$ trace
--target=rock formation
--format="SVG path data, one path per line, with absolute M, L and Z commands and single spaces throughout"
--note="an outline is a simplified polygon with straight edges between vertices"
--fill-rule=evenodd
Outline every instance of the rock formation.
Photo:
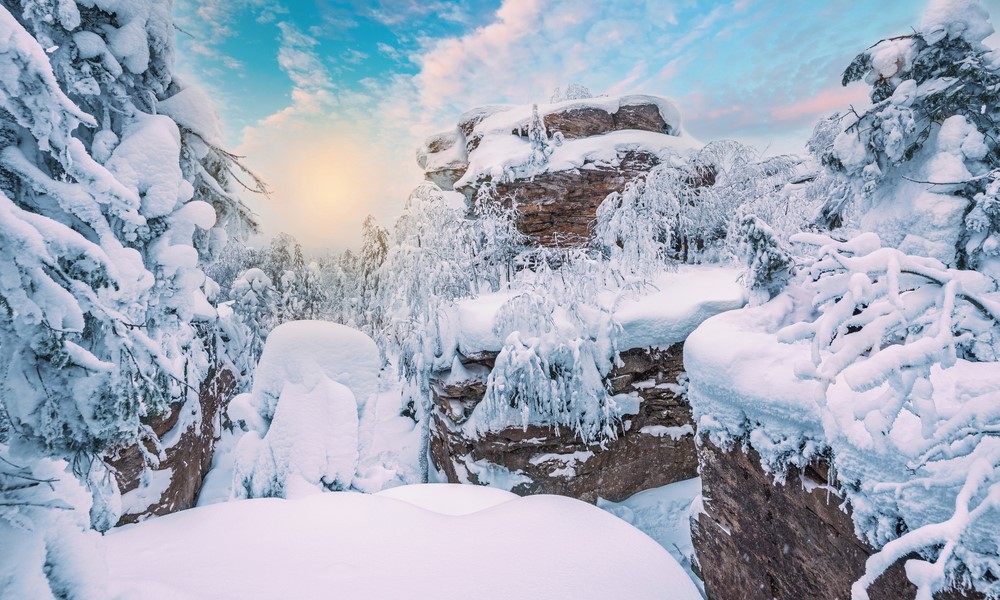
M 866 559 L 875 551 L 857 538 L 849 510 L 829 484 L 829 464 L 814 463 L 802 470 L 791 466 L 783 485 L 762 469 L 757 453 L 751 448 L 745 452 L 738 447 L 726 452 L 700 436 L 698 445 L 704 509 L 693 521 L 693 540 L 706 592 L 710 599 L 783 600 L 809 598 L 850 599 L 852 584 L 863 574 Z M 895 600 L 914 597 L 917 589 L 908 581 L 901 560 L 875 582 L 869 590 L 871 600 Z M 952 591 L 935 596 L 939 600 L 983 597 L 971 592 Z
M 464 435 L 460 427 L 484 395 L 485 387 L 481 380 L 449 385 L 438 381 L 433 388 L 435 406 L 431 445 L 435 467 L 446 475 L 449 482 L 506 485 L 519 494 L 551 493 L 570 496 L 591 502 L 600 497 L 614 501 L 620 501 L 640 491 L 697 476 L 697 467 L 690 407 L 673 385 L 682 371 L 680 344 L 663 351 L 633 349 L 621 354 L 623 365 L 611 371 L 609 379 L 613 394 L 636 391 L 641 399 L 637 413 L 625 418 L 616 440 L 607 443 L 605 447 L 585 445 L 563 431 L 561 436 L 545 427 L 511 428 L 474 438 Z M 477 364 L 492 368 L 492 356 L 479 356 Z
M 180 403 L 173 405 L 169 413 L 150 419 L 148 424 L 164 445 L 163 458 L 155 468 L 146 466 L 143 451 L 137 446 L 129 447 L 107 461 L 116 470 L 119 487 L 123 495 L 123 510 L 118 524 L 134 523 L 147 517 L 167 514 L 195 506 L 204 477 L 211 465 L 222 412 L 226 404 L 236 391 L 237 381 L 230 371 L 225 369 L 213 369 L 201 385 L 197 402 Z M 145 449 L 155 453 L 154 448 Z
M 598 206 L 610 193 L 622 190 L 625 184 L 674 156 L 685 154 L 701 145 L 683 132 L 679 112 L 670 100 L 654 96 L 637 95 L 572 100 L 536 107 L 544 125 L 551 154 L 543 164 L 530 162 L 529 132 L 532 106 L 489 105 L 463 113 L 455 130 L 430 136 L 416 157 L 427 178 L 445 190 L 461 191 L 470 203 L 485 186 L 500 200 L 516 203 L 521 213 L 518 229 L 541 245 L 574 245 L 586 240 Z

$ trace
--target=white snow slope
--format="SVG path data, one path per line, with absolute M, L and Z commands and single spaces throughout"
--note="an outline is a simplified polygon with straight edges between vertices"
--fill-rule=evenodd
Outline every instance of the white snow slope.
M 200 507 L 118 529 L 103 538 L 114 583 L 109 595 L 124 600 L 181 600 L 357 598 L 376 599 L 421 598 L 450 599 L 564 598 L 569 599 L 656 599 L 694 600 L 702 598 L 680 565 L 653 540 L 617 518 L 589 504 L 559 496 L 518 497 L 494 489 L 436 484 L 396 488 L 384 496 L 341 492 L 319 494 L 296 500 L 254 499 Z

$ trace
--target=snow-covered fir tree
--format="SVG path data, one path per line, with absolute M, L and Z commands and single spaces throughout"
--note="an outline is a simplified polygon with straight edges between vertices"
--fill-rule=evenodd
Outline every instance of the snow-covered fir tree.
M 739 224 L 740 258 L 746 270 L 742 276 L 745 285 L 750 294 L 751 304 L 758 304 L 769 300 L 779 293 L 787 284 L 790 277 L 794 270 L 794 263 L 789 251 L 778 238 L 773 229 L 755 215 L 745 215 Z
M 257 363 L 262 353 L 267 336 L 271 329 L 278 324 L 277 317 L 277 308 L 278 300 L 272 281 L 262 269 L 252 268 L 243 272 L 232 284 L 233 308 L 247 330 L 245 351 L 248 357 L 251 368 Z
M 528 123 L 527 134 L 531 149 L 530 155 L 527 167 L 534 170 L 542 170 L 547 163 L 553 151 L 543 119 L 539 114 L 537 103 L 532 106 L 532 116 Z
M 169 3 L 149 2 L 55 3 L 13 0 L 0 7 L 0 181 L 3 242 L 0 347 L 4 368 L 0 394 L 0 535 L 4 540 L 4 555 L 21 561 L 3 591 L 32 589 L 27 598 L 75 597 L 94 586 L 85 577 L 99 575 L 78 528 L 86 524 L 105 531 L 117 522 L 121 505 L 117 485 L 102 459 L 106 452 L 136 444 L 154 466 L 164 449 L 145 419 L 165 412 L 170 404 L 185 403 L 185 410 L 198 410 L 197 388 L 211 365 L 202 337 L 212 334 L 216 313 L 208 299 L 216 289 L 201 269 L 228 238 L 222 226 L 253 228 L 252 217 L 227 187 L 231 158 L 182 135 L 178 122 L 199 120 L 212 126 L 214 115 L 182 106 L 191 92 L 172 78 L 172 26 Z M 80 494 L 74 476 L 88 488 L 90 498 Z
M 358 282 L 357 293 L 358 306 L 361 310 L 360 321 L 365 331 L 377 339 L 385 325 L 385 317 L 382 304 L 378 300 L 380 285 L 380 270 L 386 260 L 389 249 L 389 232 L 378 223 L 374 216 L 369 215 L 362 224 L 362 245 L 355 264 Z
M 328 289 L 323 284 L 322 270 L 318 261 L 309 261 L 300 277 L 299 316 L 303 319 L 319 319 L 328 303 L 329 295 Z
M 996 223 L 990 215 L 996 202 L 1000 150 L 996 141 L 1000 132 L 1000 66 L 994 58 L 995 52 L 981 42 L 993 32 L 986 11 L 975 1 L 960 6 L 935 2 L 927 12 L 920 27 L 914 33 L 881 40 L 855 58 L 843 74 L 843 84 L 862 80 L 869 85 L 872 107 L 860 114 L 853 110 L 821 123 L 809 145 L 826 169 L 819 191 L 827 197 L 820 219 L 828 225 L 840 225 L 852 209 L 857 215 L 848 225 L 878 232 L 884 242 L 902 249 L 938 258 L 947 264 L 978 267 L 993 262 L 997 239 Z M 932 210 L 938 215 L 932 222 L 920 216 Z M 909 218 L 892 215 L 904 211 Z

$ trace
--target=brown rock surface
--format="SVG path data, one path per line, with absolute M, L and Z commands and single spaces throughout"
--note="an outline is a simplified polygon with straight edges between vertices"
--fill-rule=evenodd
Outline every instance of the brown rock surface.
M 593 164 L 589 168 L 545 173 L 532 178 L 496 185 L 499 198 L 513 198 L 520 211 L 518 229 L 539 245 L 554 246 L 576 245 L 590 238 L 590 226 L 596 217 L 597 208 L 610 193 L 622 190 L 626 183 L 644 175 L 660 162 L 657 157 L 646 152 L 626 151 L 619 154 L 619 165 Z M 459 190 L 472 198 L 473 188 L 467 187 Z
M 614 129 L 614 117 L 606 111 L 595 107 L 578 107 L 550 113 L 544 115 L 543 119 L 546 129 L 550 135 L 557 131 L 561 132 L 566 139 L 571 139 L 588 137 L 606 133 Z
M 783 486 L 761 469 L 758 454 L 751 448 L 747 454 L 739 448 L 726 452 L 702 438 L 697 445 L 703 489 L 704 509 L 693 522 L 693 540 L 701 574 L 709 600 L 797 600 L 811 598 L 830 600 L 850 600 L 850 586 L 863 574 L 865 561 L 874 551 L 856 537 L 852 520 L 841 499 L 826 488 L 828 468 L 826 464 L 811 465 L 804 472 L 792 467 Z M 902 600 L 914 597 L 916 589 L 906 578 L 900 561 L 878 579 L 869 591 L 872 600 Z M 935 596 L 941 600 L 982 597 L 953 591 Z
M 613 394 L 636 390 L 642 397 L 638 414 L 627 417 L 629 426 L 603 448 L 582 444 L 563 431 L 561 437 L 544 427 L 512 428 L 473 439 L 466 437 L 459 428 L 485 393 L 485 385 L 478 382 L 460 386 L 434 385 L 435 412 L 432 424 L 431 453 L 436 467 L 447 475 L 449 482 L 481 482 L 468 468 L 468 462 L 483 461 L 523 475 L 529 479 L 511 490 L 522 495 L 544 493 L 561 494 L 594 503 L 598 496 L 618 502 L 640 491 L 697 476 L 697 461 L 692 434 L 675 439 L 640 432 L 646 426 L 678 427 L 692 424 L 691 411 L 685 400 L 656 384 L 674 383 L 682 368 L 680 345 L 666 351 L 631 350 L 622 354 L 624 365 L 614 370 L 610 378 Z M 542 455 L 570 455 L 576 452 L 593 452 L 593 456 L 582 462 L 568 463 L 553 457 L 543 460 Z M 633 384 L 647 382 L 637 390 Z M 491 361 L 479 361 L 491 367 Z
M 613 115 L 613 130 L 639 130 L 656 132 L 671 135 L 675 134 L 674 128 L 666 122 L 655 104 L 629 104 L 620 106 L 619 110 Z
M 179 433 L 178 441 L 164 451 L 166 456 L 156 470 L 170 469 L 172 473 L 170 484 L 159 499 L 142 512 L 122 515 L 118 525 L 136 522 L 149 516 L 162 515 L 192 507 L 196 502 L 204 477 L 211 465 L 220 415 L 223 408 L 236 391 L 236 380 L 230 371 L 212 369 L 200 387 L 199 401 L 197 406 L 178 404 L 172 406 L 170 412 L 160 417 L 152 419 L 149 424 L 161 441 L 173 433 Z M 126 449 L 107 461 L 115 468 L 120 490 L 124 494 L 137 488 L 145 466 L 143 456 L 137 445 Z M 194 423 L 181 432 L 173 432 L 181 420 L 183 410 L 201 411 L 200 417 L 184 419 L 184 423 Z

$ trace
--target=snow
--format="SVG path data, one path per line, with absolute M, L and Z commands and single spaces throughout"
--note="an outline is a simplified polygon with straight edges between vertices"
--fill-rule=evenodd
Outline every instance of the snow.
M 627 95 L 625 96 L 606 96 L 591 98 L 566 100 L 549 104 L 538 104 L 538 111 L 541 116 L 577 109 L 592 108 L 614 114 L 623 106 L 651 104 L 657 107 L 665 122 L 678 133 L 682 130 L 681 115 L 675 102 L 667 97 L 648 95 Z M 525 129 L 532 115 L 532 104 L 501 107 L 489 107 L 483 112 L 488 115 L 475 126 L 473 136 L 498 133 L 510 135 L 511 131 L 520 128 Z M 464 114 L 462 120 L 467 120 Z
M 745 304 L 746 295 L 738 280 L 739 270 L 717 265 L 679 265 L 677 271 L 660 274 L 635 297 L 626 295 L 619 300 L 612 316 L 623 328 L 623 336 L 619 346 L 623 349 L 653 347 L 665 348 L 682 341 L 702 322 L 710 316 L 741 307 Z M 467 356 L 483 352 L 497 352 L 503 347 L 505 338 L 513 331 L 496 330 L 497 317 L 502 306 L 518 293 L 510 291 L 501 291 L 459 301 L 456 305 L 459 350 Z
M 994 32 L 994 28 L 989 22 L 989 14 L 979 0 L 932 0 L 925 9 L 919 30 L 929 44 L 934 44 L 947 37 L 954 38 L 960 38 L 970 43 L 975 44 L 982 42 Z
M 235 398 L 229 417 L 251 430 L 237 444 L 233 457 L 234 495 L 238 497 L 296 497 L 327 489 L 350 489 L 359 465 L 359 450 L 363 445 L 361 423 L 363 412 L 376 410 L 377 401 L 369 408 L 368 403 L 377 393 L 381 360 L 375 344 L 367 335 L 346 326 L 324 321 L 291 321 L 274 328 L 268 336 L 256 373 L 251 395 Z
M 687 136 L 675 136 L 649 131 L 621 130 L 582 138 L 566 140 L 560 145 L 552 145 L 552 153 L 544 166 L 517 173 L 518 177 L 528 177 L 546 173 L 601 166 L 617 167 L 624 152 L 646 152 L 666 162 L 678 154 L 686 154 L 701 147 L 701 143 Z M 528 140 L 512 135 L 508 131 L 505 135 L 495 134 L 483 139 L 478 148 L 470 154 L 468 171 L 454 184 L 456 188 L 471 184 L 486 176 L 501 180 L 527 163 L 532 153 L 532 146 Z
M 703 145 L 687 134 L 682 128 L 680 111 L 672 100 L 660 96 L 630 95 L 566 100 L 550 104 L 510 106 L 502 105 L 482 107 L 467 112 L 460 117 L 460 128 L 429 137 L 417 155 L 417 163 L 428 173 L 449 169 L 460 169 L 465 173 L 455 184 L 456 188 L 474 184 L 487 177 L 497 181 L 513 178 L 528 178 L 544 173 L 596 167 L 616 167 L 626 152 L 646 152 L 667 163 L 678 155 L 687 155 Z M 623 106 L 654 105 L 667 125 L 669 133 L 634 130 L 619 130 L 582 138 L 568 140 L 556 135 L 557 131 L 536 131 L 525 139 L 517 133 L 530 130 L 533 118 L 537 124 L 546 115 L 581 109 L 595 109 L 611 114 L 617 113 Z M 477 143 L 472 151 L 468 152 L 464 131 L 468 131 L 470 139 Z M 443 148 L 437 152 L 429 152 L 430 145 Z M 535 147 L 540 143 L 544 145 L 544 149 Z
M 204 90 L 197 86 L 191 84 L 169 98 L 158 102 L 157 109 L 159 113 L 171 117 L 178 125 L 195 133 L 208 143 L 217 146 L 222 146 L 222 136 L 219 118 L 215 111 L 213 102 Z
M 173 476 L 173 470 L 169 468 L 160 470 L 147 469 L 141 474 L 138 488 L 122 494 L 121 501 L 122 514 L 131 515 L 140 514 L 153 504 L 158 503 L 170 484 Z
M 593 451 L 576 451 L 572 453 L 564 454 L 548 453 L 537 455 L 528 460 L 531 465 L 539 465 L 545 463 L 553 463 L 553 465 L 560 465 L 549 472 L 549 477 L 561 477 L 570 478 L 576 476 L 576 468 L 579 464 L 584 463 L 594 456 Z
M 524 474 L 522 470 L 511 471 L 502 465 L 498 465 L 485 459 L 472 460 L 470 453 L 453 457 L 454 466 L 460 483 L 478 485 L 509 491 L 513 490 L 520 485 L 532 483 L 531 478 Z
M 285 385 L 289 383 L 300 384 L 310 389 L 323 377 L 350 388 L 359 407 L 363 406 L 376 391 L 381 360 L 375 343 L 365 334 L 349 327 L 331 322 L 303 320 L 284 323 L 273 329 L 269 334 L 255 374 L 251 403 L 265 419 L 270 419 Z
M 321 376 L 311 388 L 299 383 L 287 383 L 282 390 L 271 423 L 262 438 L 253 430 L 241 439 L 235 451 L 234 481 L 240 496 L 253 497 L 277 496 L 291 498 L 327 489 L 345 489 L 349 487 L 358 465 L 358 416 L 356 400 L 348 387 Z
M 822 418 L 818 407 L 824 398 L 824 389 L 819 381 L 798 379 L 794 366 L 804 356 L 801 347 L 779 343 L 774 333 L 788 310 L 787 297 L 780 297 L 762 306 L 724 313 L 706 320 L 688 337 L 684 347 L 684 365 L 689 377 L 688 398 L 692 406 L 698 430 L 709 434 L 717 445 L 728 447 L 734 440 L 750 434 L 751 428 L 766 422 L 766 430 L 756 430 L 761 443 L 774 450 L 775 463 L 786 453 L 798 452 L 800 439 L 822 439 Z M 785 439 L 793 440 L 784 449 L 778 442 Z M 765 461 L 773 455 L 764 454 Z
M 599 497 L 596 505 L 623 520 L 646 534 L 667 550 L 697 584 L 701 586 L 700 580 L 693 572 L 694 550 L 691 538 L 691 520 L 700 508 L 701 500 L 701 479 L 697 477 L 641 491 L 626 499 L 619 502 L 612 502 Z
M 377 492 L 377 496 L 390 498 L 408 503 L 421 508 L 441 514 L 459 516 L 475 513 L 504 503 L 516 500 L 520 497 L 508 491 L 492 487 L 455 484 L 416 484 L 400 486 Z
M 149 218 L 167 216 L 193 196 L 193 186 L 183 178 L 179 162 L 180 146 L 180 135 L 175 123 L 167 116 L 138 114 L 134 115 L 125 129 L 120 142 L 113 152 L 106 165 L 116 178 L 128 187 L 137 189 L 142 196 L 142 213 Z
M 674 441 L 678 440 L 687 435 L 694 435 L 694 428 L 688 424 L 681 426 L 674 426 L 670 427 L 661 425 L 645 426 L 640 429 L 640 433 L 660 438 L 664 437 L 668 437 Z
M 108 555 L 112 581 L 111 592 L 123 598 L 159 599 L 326 598 L 332 596 L 372 598 L 572 598 L 576 599 L 663 598 L 666 589 L 676 600 L 694 600 L 702 597 L 681 566 L 653 540 L 618 519 L 586 503 L 558 496 L 512 498 L 489 488 L 436 485 L 411 489 L 399 488 L 387 494 L 326 493 L 296 500 L 258 499 L 201 507 L 118 529 L 101 539 Z M 504 575 L 495 577 L 483 571 L 485 566 Z
M 712 265 L 681 265 L 677 271 L 662 274 L 649 285 L 652 291 L 635 298 L 624 298 L 613 316 L 623 326 L 623 348 L 666 347 L 685 340 L 696 327 L 710 316 L 742 307 L 746 300 L 746 293 L 738 281 L 739 272 L 733 269 Z

